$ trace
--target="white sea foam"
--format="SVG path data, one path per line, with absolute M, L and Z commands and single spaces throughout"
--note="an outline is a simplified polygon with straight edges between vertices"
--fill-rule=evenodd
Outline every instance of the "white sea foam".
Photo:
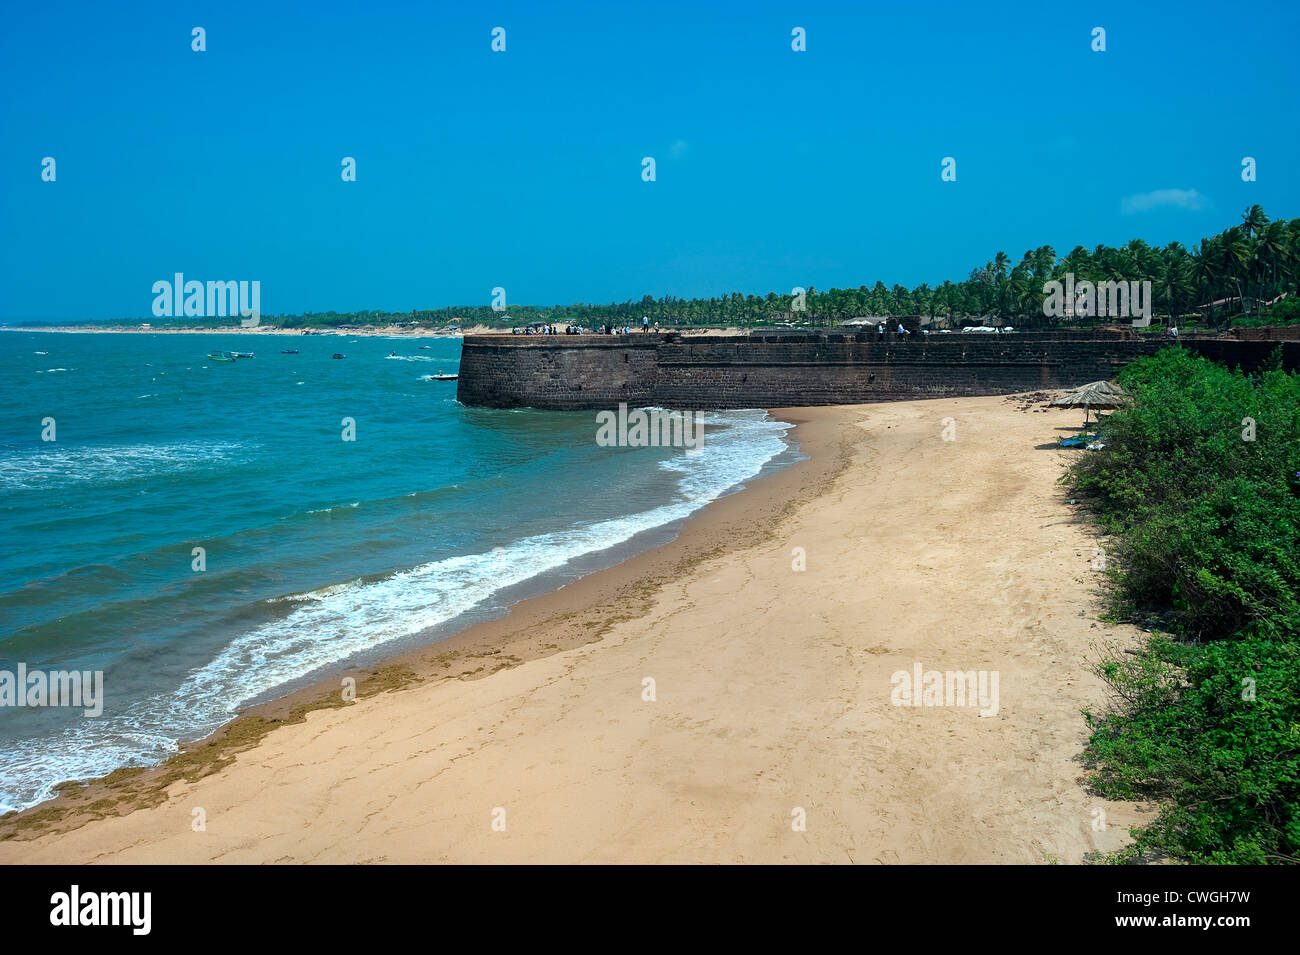
M 345 504 L 341 504 L 319 509 L 309 509 L 307 513 L 315 514 L 320 513 L 330 513 L 336 509 L 347 508 L 358 508 L 360 501 Z
M 497 591 L 561 567 L 572 560 L 628 540 L 636 534 L 681 519 L 756 474 L 785 447 L 782 435 L 789 425 L 767 420 L 761 411 L 705 416 L 706 440 L 702 453 L 677 455 L 660 465 L 678 473 L 679 498 L 646 511 L 527 538 L 492 551 L 453 557 L 425 564 L 377 581 L 341 583 L 292 598 L 299 605 L 289 614 L 239 637 L 206 666 L 192 673 L 176 697 L 177 716 L 197 709 L 213 718 L 227 719 L 243 703 L 328 664 L 444 623 L 489 599 Z
M 192 442 L 157 445 L 147 445 L 65 447 L 56 445 L 0 457 L 0 488 L 46 488 L 78 483 L 110 483 L 130 480 L 144 476 L 209 467 L 235 459 L 242 445 L 226 442 Z

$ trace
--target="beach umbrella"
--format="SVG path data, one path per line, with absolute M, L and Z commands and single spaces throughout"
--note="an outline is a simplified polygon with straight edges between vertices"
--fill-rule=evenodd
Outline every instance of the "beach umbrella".
M 1085 407 L 1084 429 L 1087 427 L 1090 409 L 1112 409 L 1122 407 L 1131 400 L 1131 396 L 1119 385 L 1104 380 L 1086 384 L 1051 402 L 1052 407 Z

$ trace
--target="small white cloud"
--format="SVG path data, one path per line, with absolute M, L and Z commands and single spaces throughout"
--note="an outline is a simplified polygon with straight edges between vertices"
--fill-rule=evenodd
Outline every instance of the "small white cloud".
M 1190 210 L 1200 210 L 1208 204 L 1208 200 L 1195 189 L 1163 189 L 1127 197 L 1122 200 L 1121 207 L 1122 214 L 1129 215 L 1140 213 L 1163 207 L 1178 208 Z
M 679 139 L 673 145 L 671 149 L 671 153 L 674 158 L 678 158 L 684 155 L 688 148 L 687 142 Z

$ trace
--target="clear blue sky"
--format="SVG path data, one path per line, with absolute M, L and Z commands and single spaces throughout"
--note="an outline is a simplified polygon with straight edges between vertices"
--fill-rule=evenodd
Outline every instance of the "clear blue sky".
M 1295 2 L 1050 4 L 722 2 L 586 3 L 355 2 L 71 3 L 9 3 L 0 38 L 0 319 L 91 319 L 149 315 L 152 283 L 179 271 L 193 279 L 261 280 L 263 313 L 488 304 L 493 286 L 505 286 L 509 303 L 604 302 L 664 294 L 685 296 L 959 279 L 1003 249 L 1016 260 L 1029 247 L 1184 241 L 1219 231 L 1256 201 L 1272 216 L 1300 217 L 1300 73 L 1294 65 L 1300 19 Z M 1126 198 L 1179 189 L 1181 198 L 1125 205 Z M 357 158 L 358 182 L 340 181 L 341 157 Z M 957 158 L 957 183 L 940 182 L 940 159 Z M 207 53 L 191 52 L 191 27 L 207 29 Z M 1242 183 L 1240 161 L 1257 158 L 1258 182 Z M 641 158 L 656 157 L 657 182 L 641 181 Z M 507 52 L 489 50 L 494 26 L 507 29 Z M 790 50 L 792 27 L 807 29 L 807 52 Z M 1107 29 L 1107 52 L 1090 50 L 1092 27 Z M 44 156 L 57 159 L 57 182 L 40 181 Z

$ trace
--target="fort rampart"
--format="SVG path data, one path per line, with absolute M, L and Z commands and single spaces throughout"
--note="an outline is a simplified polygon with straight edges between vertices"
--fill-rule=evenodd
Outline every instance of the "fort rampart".
M 1042 333 L 922 335 L 881 341 L 875 332 L 832 334 L 756 334 L 732 337 L 659 334 L 546 336 L 478 335 L 464 338 L 457 397 L 465 404 L 492 407 L 532 407 L 557 410 L 612 408 L 619 403 L 680 409 L 789 407 L 999 394 L 1072 387 L 1113 376 L 1118 367 L 1169 344 L 1166 340 L 1127 333 Z M 1254 370 L 1280 345 L 1285 368 L 1300 367 L 1300 343 L 1202 337 L 1185 339 L 1174 346 L 1192 349 L 1214 360 Z

